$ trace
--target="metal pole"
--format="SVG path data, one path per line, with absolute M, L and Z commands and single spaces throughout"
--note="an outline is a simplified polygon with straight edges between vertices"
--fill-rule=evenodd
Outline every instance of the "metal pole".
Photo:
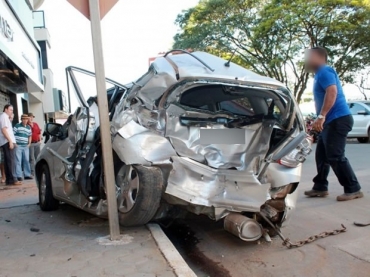
M 94 58 L 94 62 L 96 77 L 97 96 L 99 108 L 100 127 L 103 158 L 104 174 L 104 179 L 108 204 L 108 208 L 110 235 L 111 240 L 118 240 L 120 236 L 116 195 L 116 190 L 113 159 L 109 117 L 108 112 L 108 106 L 104 66 L 101 31 L 100 17 L 99 0 L 89 0 L 89 5 L 91 25 L 92 38 Z

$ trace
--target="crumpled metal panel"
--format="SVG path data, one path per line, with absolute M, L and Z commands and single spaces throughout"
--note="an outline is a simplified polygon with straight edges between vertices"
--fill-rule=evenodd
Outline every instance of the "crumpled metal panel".
M 85 108 L 81 108 L 79 114 L 75 113 L 72 118 L 71 123 L 68 129 L 68 138 L 70 142 L 69 148 L 68 151 L 68 156 L 71 156 L 75 150 L 77 144 L 84 136 L 87 130 L 88 118 L 87 109 Z
M 148 72 L 135 83 L 129 91 L 127 99 L 120 102 L 117 106 L 115 115 L 113 121 L 119 120 L 116 114 L 120 113 L 127 107 L 128 101 L 135 97 L 140 98 L 148 109 L 152 109 L 156 108 L 156 101 L 162 97 L 165 92 L 180 81 L 184 79 L 194 78 L 194 80 L 205 79 L 210 79 L 222 81 L 237 82 L 244 85 L 259 85 L 275 89 L 286 86 L 282 83 L 271 78 L 259 75 L 238 65 L 231 62 L 229 67 L 225 67 L 225 60 L 210 54 L 203 52 L 193 52 L 192 54 L 201 59 L 214 69 L 213 73 L 198 61 L 189 55 L 183 54 L 168 56 L 169 59 L 173 60 L 178 68 L 180 80 L 176 79 L 176 72 L 170 63 L 165 58 L 161 57 L 157 58 L 152 64 Z
M 91 112 L 94 117 L 95 121 L 95 128 L 97 128 L 101 125 L 100 124 L 99 112 L 97 104 L 94 102 L 89 108 L 90 114 Z
M 127 164 L 136 164 L 149 165 L 153 163 L 169 163 L 169 158 L 172 156 L 177 155 L 169 141 L 165 138 L 148 130 L 132 120 L 122 127 L 118 132 L 113 141 L 113 148 L 121 160 Z
M 261 184 L 253 173 L 251 168 L 243 171 L 222 169 L 213 169 L 207 166 L 187 158 L 177 157 L 172 157 L 173 163 L 173 169 L 170 174 L 166 191 L 167 194 L 174 196 L 191 204 L 217 208 L 225 208 L 230 211 L 246 211 L 259 212 L 261 204 L 266 201 L 270 184 Z M 220 213 L 223 209 L 218 209 Z
M 145 106 L 141 105 L 135 107 L 135 111 L 137 116 L 137 120 L 139 124 L 159 134 L 164 135 L 165 129 L 165 111 L 151 110 L 147 109 Z
M 284 215 L 282 221 L 282 227 L 283 227 L 287 226 L 290 220 L 291 216 L 294 211 L 295 210 L 298 196 L 298 190 L 295 190 L 292 194 L 288 194 L 285 199 L 285 204 L 286 206 Z
M 149 130 L 132 120 L 130 120 L 130 121 L 118 130 L 118 132 L 123 138 L 128 139 L 133 136 L 141 133 L 146 132 Z
M 145 106 L 149 109 L 153 109 L 156 105 L 155 106 L 155 101 L 159 99 L 164 93 L 170 87 L 176 82 L 176 78 L 175 81 L 172 76 L 165 72 L 153 76 L 153 78 L 139 91 L 138 96 L 144 102 Z
M 289 168 L 275 163 L 271 163 L 268 168 L 267 172 L 266 172 L 268 182 L 271 183 L 272 188 L 273 187 L 277 187 L 288 184 L 293 183 L 299 183 L 301 178 L 302 170 L 302 165 L 297 166 L 299 167 L 293 168 Z
M 202 163 L 205 163 L 211 167 L 216 168 L 236 168 L 240 170 L 246 169 L 258 155 L 262 160 L 269 147 L 269 140 L 272 132 L 273 122 L 265 122 L 244 127 L 246 140 L 245 144 L 216 144 L 202 145 L 200 139 L 200 127 L 188 127 L 180 125 L 179 116 L 188 114 L 188 112 L 178 106 L 171 104 L 167 110 L 167 123 L 165 136 L 169 138 L 177 153 L 181 156 L 188 157 Z M 227 128 L 222 125 L 214 125 L 209 128 L 218 129 L 225 129 L 227 132 Z M 204 114 L 205 117 L 210 117 L 210 114 Z

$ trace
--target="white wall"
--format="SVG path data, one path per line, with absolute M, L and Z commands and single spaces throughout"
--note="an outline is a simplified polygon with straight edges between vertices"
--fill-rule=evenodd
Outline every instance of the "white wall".
M 43 108 L 44 106 L 44 112 L 47 113 L 55 112 L 55 107 L 54 103 L 53 90 L 54 85 L 53 76 L 53 72 L 49 69 L 43 69 L 44 81 L 44 92 L 42 96 Z

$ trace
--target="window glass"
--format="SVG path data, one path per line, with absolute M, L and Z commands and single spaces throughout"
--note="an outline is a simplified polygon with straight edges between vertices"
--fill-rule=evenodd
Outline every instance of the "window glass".
M 216 112 L 222 112 L 222 111 L 240 115 L 250 116 L 256 114 L 247 95 L 240 93 L 231 93 L 227 91 L 221 86 L 200 86 L 202 87 L 197 87 L 183 93 L 180 99 L 180 104 L 193 108 L 200 109 L 205 111 Z
M 231 100 L 224 101 L 219 104 L 220 108 L 220 110 L 230 112 L 234 114 L 249 116 L 254 115 L 254 112 L 252 107 L 247 97 L 243 97 L 243 98 Z
M 365 109 L 366 108 L 356 103 L 350 103 L 349 106 L 350 110 L 352 115 L 357 115 L 359 111 L 364 111 Z

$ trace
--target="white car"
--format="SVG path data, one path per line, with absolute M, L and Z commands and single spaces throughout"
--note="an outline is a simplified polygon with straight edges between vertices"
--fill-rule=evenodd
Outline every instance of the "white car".
M 352 102 L 348 102 L 349 107 L 354 120 L 354 124 L 352 130 L 348 135 L 348 138 L 357 138 L 360 143 L 365 143 L 369 142 L 370 132 L 370 101 L 350 101 Z

